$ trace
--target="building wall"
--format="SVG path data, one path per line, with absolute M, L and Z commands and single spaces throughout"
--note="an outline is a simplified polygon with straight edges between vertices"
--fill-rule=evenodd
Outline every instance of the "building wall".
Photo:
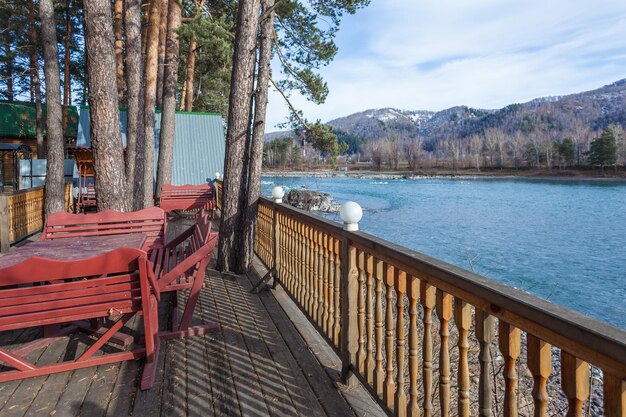
M 18 179 L 15 178 L 15 163 L 19 164 L 19 162 L 14 161 L 12 152 L 0 152 L 0 158 L 2 158 L 3 176 L 5 184 L 8 182 L 14 182 Z M 37 145 L 36 138 L 32 137 L 21 138 L 7 137 L 0 137 L 0 143 L 7 144 L 24 144 L 29 146 L 32 152 L 31 155 L 33 159 L 37 159 Z

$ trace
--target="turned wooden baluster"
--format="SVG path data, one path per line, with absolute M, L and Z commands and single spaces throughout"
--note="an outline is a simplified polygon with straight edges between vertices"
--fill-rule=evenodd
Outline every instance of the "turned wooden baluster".
M 476 310 L 476 336 L 479 342 L 480 348 L 479 358 L 480 366 L 479 389 L 479 417 L 493 417 L 492 406 L 492 392 L 490 372 L 491 362 L 490 346 L 495 337 L 495 319 L 484 311 Z
M 334 247 L 334 239 L 330 234 L 327 237 L 328 265 L 328 291 L 327 308 L 327 333 L 330 340 L 334 343 L 336 343 L 335 338 L 335 307 L 334 303 L 335 295 L 335 270 Z
M 470 400 L 469 398 L 470 380 L 468 358 L 469 343 L 468 338 L 472 318 L 471 309 L 471 305 L 459 298 L 455 298 L 454 309 L 454 319 L 459 335 L 458 340 L 459 360 L 457 376 L 458 390 L 458 415 L 462 417 L 470 417 Z
M 374 296 L 373 292 L 374 280 L 373 276 L 374 268 L 374 257 L 367 253 L 365 266 L 366 278 L 366 328 L 367 332 L 366 337 L 366 380 L 371 386 L 373 383 L 374 369 L 375 365 L 374 356 L 374 321 L 373 306 Z
M 424 326 L 423 347 L 423 385 L 424 397 L 423 401 L 424 417 L 431 417 L 433 410 L 432 398 L 433 378 L 432 360 L 433 352 L 432 329 L 432 311 L 435 305 L 436 296 L 435 294 L 436 288 L 427 283 L 423 283 L 421 287 L 421 292 L 420 297 L 424 311 L 423 322 Z
M 518 415 L 517 400 L 517 381 L 516 362 L 520 352 L 521 343 L 520 338 L 520 330 L 517 328 L 499 319 L 499 327 L 498 331 L 499 345 L 500 350 L 504 358 L 504 363 L 503 374 L 505 382 L 504 405 L 504 417 L 515 417 Z
M 365 253 L 359 249 L 358 254 L 358 316 L 358 341 L 357 364 L 357 368 L 362 375 L 364 374 L 366 354 L 365 343 L 365 295 L 364 291 L 365 275 Z
M 590 374 L 588 363 L 562 350 L 561 353 L 561 386 L 568 400 L 568 408 L 567 417 L 583 417 L 583 406 L 586 400 L 589 398 L 590 392 L 589 378 Z
M 395 285 L 397 294 L 396 295 L 396 358 L 397 368 L 395 406 L 395 417 L 402 417 L 406 416 L 407 406 L 407 398 L 405 390 L 405 340 L 404 317 L 405 301 L 404 297 L 406 292 L 406 273 L 396 269 L 396 281 Z
M 452 296 L 440 290 L 437 290 L 436 313 L 440 322 L 439 330 L 440 338 L 439 371 L 439 389 L 440 411 L 440 416 L 448 416 L 450 407 L 450 367 L 449 344 L 449 321 L 452 317 Z
M 383 308 L 382 304 L 384 281 L 384 262 L 376 259 L 375 287 L 375 346 L 376 354 L 375 361 L 376 363 L 374 373 L 374 390 L 381 399 L 383 396 L 383 383 L 384 379 L 383 358 L 383 328 L 384 324 L 383 319 Z
M 313 277 L 312 288 L 313 292 L 312 303 L 309 310 L 310 315 L 314 322 L 318 322 L 318 310 L 320 287 L 319 283 L 320 281 L 319 248 L 318 233 L 313 226 L 311 229 L 311 241 L 313 253 Z
M 325 291 L 325 287 L 324 283 L 325 277 L 326 269 L 326 265 L 324 261 L 324 255 L 325 253 L 323 243 L 324 236 L 323 232 L 319 231 L 317 233 L 318 261 L 318 288 L 317 309 L 316 314 L 317 318 L 317 322 L 320 329 L 324 329 L 324 323 L 323 318 L 324 312 L 325 296 L 324 298 Z
M 333 253 L 335 269 L 334 275 L 335 285 L 335 295 L 334 299 L 335 305 L 334 338 L 335 342 L 335 346 L 340 347 L 341 313 L 341 306 L 340 308 L 341 298 L 340 288 L 341 286 L 341 271 L 340 248 L 340 239 L 334 239 L 334 246 Z
M 312 278 L 312 257 L 313 255 L 310 244 L 310 226 L 305 224 L 304 227 L 304 233 L 303 240 L 305 255 L 305 276 L 303 282 L 305 289 L 305 293 L 304 302 L 302 305 L 303 310 L 308 313 L 310 311 L 310 307 L 312 299 L 312 290 L 311 286 Z
M 417 323 L 419 311 L 418 310 L 418 305 L 420 282 L 418 278 L 411 276 L 409 278 L 407 291 L 409 300 L 409 390 L 408 416 L 412 417 L 420 417 L 420 411 L 418 401 L 418 375 L 419 369 L 418 346 L 418 334 Z
M 294 296 L 300 305 L 300 306 L 304 305 L 304 295 L 305 291 L 304 286 L 304 282 L 306 263 L 304 247 L 304 241 L 303 236 L 304 230 L 304 226 L 301 222 L 297 222 L 296 227 L 296 233 L 297 237 L 296 244 L 296 254 L 299 260 L 297 272 L 297 276 L 295 277 L 296 287 Z
M 294 228 L 294 219 L 289 218 L 287 222 L 287 229 L 286 250 L 287 254 L 286 259 L 287 264 L 286 265 L 287 269 L 286 274 L 287 287 L 289 291 L 293 294 L 294 287 L 293 286 L 295 276 L 293 268 L 294 254 L 293 252 L 294 246 L 295 233 Z
M 547 381 L 552 371 L 552 350 L 551 345 L 536 337 L 527 333 L 527 363 L 534 380 L 532 394 L 534 405 L 534 417 L 547 417 L 547 408 L 549 399 L 547 389 Z
M 604 412 L 607 417 L 626 417 L 626 379 L 622 379 L 613 375 L 606 371 L 603 371 L 603 375 L 604 385 L 603 389 L 604 395 Z
M 309 296 L 308 305 L 306 306 L 306 310 L 309 316 L 314 319 L 312 312 L 314 308 L 316 297 L 315 289 L 316 275 L 317 272 L 316 268 L 315 261 L 317 257 L 315 252 L 314 237 L 315 232 L 313 226 L 308 226 L 308 230 L 307 243 L 309 247 L 309 264 L 310 272 L 308 285 L 309 289 Z
M 394 367 L 393 364 L 394 349 L 393 302 L 393 291 L 395 276 L 395 268 L 387 263 L 385 273 L 386 297 L 385 331 L 386 363 L 386 372 L 384 384 L 384 402 L 389 409 L 393 410 L 394 397 L 395 391 L 395 384 L 393 376 Z
M 284 224 L 284 220 L 285 220 L 283 215 L 277 213 L 277 226 L 279 229 L 279 233 L 276 234 L 279 238 L 277 245 L 279 256 L 278 255 L 279 262 L 277 268 L 279 275 L 284 283 L 285 269 L 285 257 L 284 244 L 285 236 L 286 232 Z
M 329 277 L 330 273 L 329 260 L 329 236 L 325 232 L 322 236 L 323 238 L 322 242 L 323 264 L 323 288 L 322 307 L 323 305 L 322 314 L 322 328 L 325 334 L 328 336 L 330 335 L 329 324 Z

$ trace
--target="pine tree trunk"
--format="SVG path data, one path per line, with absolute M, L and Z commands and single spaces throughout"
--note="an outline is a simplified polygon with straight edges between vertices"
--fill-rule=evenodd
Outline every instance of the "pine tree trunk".
M 145 134 L 144 141 L 145 144 L 143 166 L 144 170 L 144 207 L 149 207 L 154 205 L 154 160 L 155 138 L 155 115 L 158 57 L 159 26 L 160 18 L 160 12 L 159 8 L 161 0 L 152 0 L 149 13 L 149 25 L 148 30 L 145 75 L 144 123 Z
M 242 219 L 241 195 L 242 185 L 245 186 L 246 177 L 242 170 L 250 116 L 250 111 L 256 50 L 256 34 L 259 16 L 260 0 L 240 0 L 237 17 L 237 28 L 233 58 L 233 65 L 229 103 L 228 125 L 224 173 L 223 204 L 219 238 L 217 267 L 221 270 L 242 273 L 247 271 L 241 267 L 241 230 L 240 223 Z
M 185 78 L 183 81 L 183 83 L 181 91 L 179 109 L 180 111 L 184 111 L 185 109 L 185 105 L 187 86 L 186 79 L 186 75 L 185 73 Z M 186 68 L 186 63 L 185 66 Z
M 143 67 L 141 36 L 142 29 L 141 8 L 141 0 L 125 0 L 126 55 L 126 64 L 125 68 L 126 74 L 127 128 L 126 168 L 127 190 L 135 210 L 143 208 L 143 158 L 145 151 L 144 141 L 143 108 L 141 101 L 143 97 L 143 85 L 142 81 Z
M 94 154 L 95 185 L 97 200 L 97 207 L 99 211 L 110 209 L 121 211 L 128 211 L 130 206 L 126 188 L 122 142 L 121 138 L 116 79 L 112 77 L 115 66 L 115 52 L 113 42 L 114 37 L 111 21 L 112 17 L 109 0 L 89 0 L 84 3 L 86 42 L 89 53 L 89 71 L 88 75 L 89 87 L 89 104 L 91 131 L 91 142 Z
M 71 50 L 71 46 L 72 23 L 70 13 L 70 9 L 71 5 L 70 0 L 66 0 L 66 8 L 65 12 L 66 26 L 65 40 L 64 49 L 65 47 L 64 56 L 64 73 L 63 96 L 62 123 L 63 132 L 65 138 L 67 127 L 68 111 L 68 107 L 71 103 L 71 73 L 70 68 Z
M 123 26 L 124 0 L 115 0 L 114 7 L 115 44 L 116 70 L 116 76 L 119 105 L 124 105 L 125 91 L 124 67 L 123 46 Z
M 50 214 L 64 210 L 64 145 L 63 138 L 60 81 L 60 73 L 58 59 L 58 52 L 54 14 L 53 0 L 39 0 L 42 39 L 43 43 L 44 69 L 46 88 L 46 99 L 47 109 L 46 116 L 47 138 L 47 159 L 45 189 L 45 210 L 46 216 Z
M 268 87 L 270 79 L 270 70 L 274 20 L 275 14 L 273 9 L 275 0 L 261 0 L 263 12 L 269 10 L 268 14 L 260 23 L 259 59 L 258 66 L 257 85 L 254 100 L 254 118 L 251 142 L 249 150 L 250 154 L 248 165 L 248 177 L 246 194 L 244 217 L 242 224 L 243 228 L 242 237 L 242 246 L 241 269 L 249 269 L 252 264 L 254 253 L 254 239 L 257 215 L 257 205 L 260 192 L 260 179 L 262 166 L 263 150 L 268 93 Z
M 36 112 L 36 130 L 37 152 L 37 158 L 42 159 L 46 159 L 43 132 L 43 116 L 42 109 L 41 90 L 39 74 L 39 68 L 37 32 L 35 20 L 35 11 L 34 0 L 30 0 L 28 4 L 29 10 L 29 29 L 30 51 L 30 61 L 32 85 L 32 91 L 34 91 Z
M 166 38 L 168 31 L 168 0 L 161 0 L 160 9 L 159 36 L 158 61 L 157 80 L 157 85 L 156 108 L 162 109 L 162 104 L 164 80 L 164 69 L 166 49 Z
M 141 0 L 142 8 L 142 23 L 141 30 L 142 36 L 141 34 L 142 43 L 141 41 L 142 49 L 142 57 L 145 62 L 145 57 L 147 50 L 147 38 L 148 34 L 150 10 L 151 0 Z
M 163 96 L 163 108 L 161 120 L 161 127 L 156 190 L 158 198 L 160 195 L 160 191 L 163 184 L 171 184 L 172 178 L 172 166 L 175 126 L 176 100 L 176 93 L 178 78 L 179 50 L 179 41 L 177 32 L 181 24 L 181 9 L 180 5 L 176 0 L 169 3 L 166 56 L 165 61 Z
M 193 109 L 193 97 L 195 70 L 195 61 L 196 55 L 197 41 L 195 37 L 192 37 L 190 41 L 188 54 L 187 58 L 185 85 L 185 106 L 184 110 L 190 113 Z

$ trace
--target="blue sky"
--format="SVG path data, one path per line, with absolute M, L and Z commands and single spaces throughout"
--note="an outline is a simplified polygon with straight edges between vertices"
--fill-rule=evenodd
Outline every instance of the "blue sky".
M 481 108 L 499 108 L 511 103 L 528 101 L 536 97 L 567 94 L 593 89 L 626 77 L 626 1 L 608 0 L 455 0 L 372 0 L 370 6 L 354 15 L 345 17 L 336 41 L 339 51 L 333 62 L 321 71 L 331 91 L 324 105 L 317 106 L 294 93 L 291 98 L 309 120 L 320 119 L 326 121 L 370 108 L 392 107 L 410 110 L 440 110 L 461 104 Z M 268 131 L 278 130 L 273 125 L 284 120 L 288 112 L 283 100 L 277 92 L 271 90 L 268 109 Z

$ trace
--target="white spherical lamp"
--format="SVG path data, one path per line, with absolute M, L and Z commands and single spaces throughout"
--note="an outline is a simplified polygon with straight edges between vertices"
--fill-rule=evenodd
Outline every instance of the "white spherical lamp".
M 272 189 L 272 197 L 276 203 L 282 203 L 282 199 L 285 193 L 283 187 L 279 186 L 277 186 Z
M 217 172 L 214 174 L 214 178 L 217 180 L 219 180 L 221 175 L 219 172 Z
M 341 205 L 340 212 L 340 216 L 344 223 L 344 230 L 351 231 L 359 231 L 358 222 L 361 220 L 363 212 L 361 207 L 357 202 L 349 201 Z

